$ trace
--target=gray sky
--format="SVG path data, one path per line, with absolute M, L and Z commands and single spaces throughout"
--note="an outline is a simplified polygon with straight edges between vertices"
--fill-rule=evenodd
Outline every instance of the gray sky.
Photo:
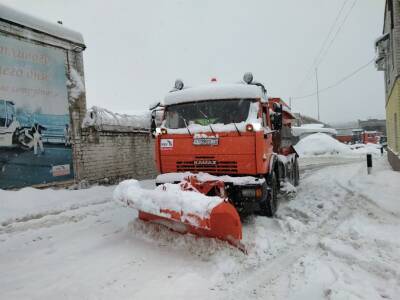
M 152 103 L 161 100 L 177 78 L 183 79 L 186 85 L 195 85 L 208 82 L 211 77 L 217 77 L 220 82 L 235 82 L 241 79 L 244 72 L 251 71 L 257 80 L 265 84 L 271 96 L 301 96 L 315 91 L 315 78 L 313 73 L 304 81 L 322 45 L 337 14 L 345 0 L 241 0 L 148 0 L 144 1 L 64 0 L 0 0 L 4 4 L 49 21 L 63 20 L 64 26 L 80 31 L 83 35 L 88 48 L 84 53 L 88 107 L 94 105 L 102 106 L 118 112 L 130 112 L 144 110 Z M 320 89 L 332 84 L 374 58 L 374 41 L 382 32 L 384 0 L 352 0 L 347 0 L 339 24 L 355 1 L 355 6 L 324 59 L 318 68 Z M 372 63 L 355 76 L 339 86 L 320 95 L 321 120 L 329 122 L 348 121 L 373 117 L 384 117 L 384 90 L 383 73 L 377 71 Z M 316 117 L 316 97 L 292 101 L 293 110 Z

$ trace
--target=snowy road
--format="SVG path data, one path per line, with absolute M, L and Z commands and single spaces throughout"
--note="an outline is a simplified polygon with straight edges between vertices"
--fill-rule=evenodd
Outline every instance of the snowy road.
M 186 298 L 209 299 L 396 299 L 400 293 L 400 205 L 396 200 L 400 192 L 398 174 L 388 171 L 385 160 L 376 159 L 375 174 L 367 178 L 364 162 L 356 161 L 323 159 L 319 162 L 312 160 L 303 162 L 303 180 L 296 194 L 283 201 L 276 218 L 253 217 L 246 221 L 243 228 L 244 242 L 248 250 L 248 256 L 220 241 L 177 234 L 154 225 L 144 224 L 136 219 L 134 211 L 118 206 L 112 199 L 113 187 L 100 187 L 76 191 L 36 191 L 25 189 L 19 192 L 0 191 L 0 264 L 0 299 L 181 299 Z M 39 207 L 31 203 L 37 196 L 43 199 Z M 147 181 L 140 183 L 150 189 L 154 182 Z

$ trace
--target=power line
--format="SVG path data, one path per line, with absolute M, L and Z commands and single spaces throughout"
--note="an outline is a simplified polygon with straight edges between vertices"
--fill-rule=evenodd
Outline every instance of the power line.
M 342 5 L 327 35 L 316 58 L 314 60 L 314 65 L 318 65 L 316 63 L 321 55 L 329 39 L 344 9 L 349 0 L 345 0 Z
M 334 42 L 342 29 L 347 20 L 355 6 L 358 0 L 354 0 L 354 1 L 348 12 L 340 25 L 333 38 L 330 43 L 321 57 L 320 61 L 317 64 L 318 67 L 322 62 L 325 57 L 329 51 Z
M 334 88 L 352 77 L 361 71 L 375 61 L 375 58 L 372 59 L 372 60 L 358 68 L 354 71 L 344 77 L 335 83 L 324 88 L 318 90 L 318 93 L 321 93 L 331 89 Z M 291 97 L 292 101 L 294 99 L 302 99 L 311 97 L 317 95 L 317 91 L 313 93 L 308 94 L 301 96 Z
M 326 45 L 343 12 L 346 5 L 349 1 L 350 0 L 344 0 L 343 4 L 339 10 L 337 15 L 326 36 L 317 55 L 314 59 L 313 63 L 306 74 L 306 75 L 296 89 L 299 90 L 302 85 L 310 78 L 313 73 L 312 71 L 322 62 L 324 57 L 327 53 L 341 30 L 344 24 L 351 12 L 354 7 L 357 0 L 354 1 L 353 4 L 345 17 L 342 22 L 335 34 L 328 47 L 326 51 L 325 47 Z

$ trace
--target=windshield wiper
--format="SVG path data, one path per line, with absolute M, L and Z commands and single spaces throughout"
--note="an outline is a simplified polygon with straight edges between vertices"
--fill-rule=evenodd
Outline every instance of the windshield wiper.
M 211 125 L 210 119 L 208 117 L 205 113 L 200 110 L 198 111 L 206 118 L 209 123 L 210 124 L 208 124 L 213 134 L 215 135 L 215 133 Z
M 241 134 L 235 122 L 234 123 L 234 119 L 231 120 L 231 121 L 236 129 L 237 132 L 240 137 L 241 135 Z
M 189 135 L 193 136 L 192 135 L 188 127 L 186 119 L 184 117 L 180 116 L 181 118 L 184 122 L 186 128 L 189 134 Z

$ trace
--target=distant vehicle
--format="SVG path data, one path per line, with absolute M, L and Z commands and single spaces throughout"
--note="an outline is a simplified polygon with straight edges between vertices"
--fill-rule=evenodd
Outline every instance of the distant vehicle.
M 378 144 L 380 140 L 381 133 L 377 131 L 366 131 L 362 129 L 353 129 L 352 132 L 352 144 L 366 144 L 370 143 L 374 144 Z
M 8 148 L 17 147 L 26 150 L 30 150 L 33 146 L 33 136 L 29 132 L 29 127 L 22 127 L 16 117 L 15 105 L 12 101 L 0 99 L 0 148 Z

